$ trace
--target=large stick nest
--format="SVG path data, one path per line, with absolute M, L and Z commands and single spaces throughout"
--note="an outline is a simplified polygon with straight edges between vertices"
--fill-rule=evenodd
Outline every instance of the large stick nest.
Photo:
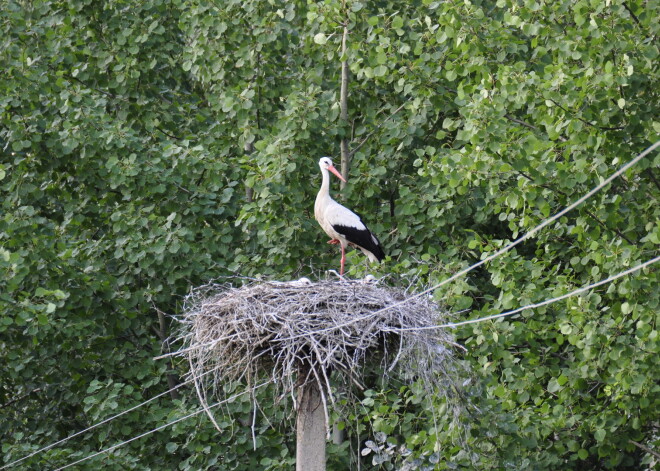
M 367 361 L 377 361 L 385 372 L 403 371 L 412 379 L 421 379 L 427 387 L 440 394 L 449 392 L 455 365 L 452 354 L 453 347 L 457 346 L 447 329 L 430 328 L 446 321 L 446 316 L 427 295 L 409 299 L 404 291 L 364 281 L 311 281 L 303 279 L 291 282 L 256 282 L 239 287 L 229 285 L 210 284 L 194 290 L 186 299 L 182 320 L 184 346 L 178 353 L 187 356 L 200 399 L 207 407 L 207 392 L 214 392 L 219 384 L 235 381 L 246 381 L 249 387 L 269 377 L 279 387 L 282 394 L 293 393 L 298 386 L 312 381 L 317 383 L 327 409 L 327 400 L 333 401 L 330 379 L 331 372 L 337 372 L 348 383 L 361 385 L 360 373 Z

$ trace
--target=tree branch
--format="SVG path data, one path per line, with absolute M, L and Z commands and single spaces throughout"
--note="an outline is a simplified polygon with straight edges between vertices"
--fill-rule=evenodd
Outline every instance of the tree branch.
M 654 450 L 643 444 L 637 442 L 633 440 L 629 440 L 629 444 L 630 443 L 634 445 L 648 453 L 651 454 L 657 458 L 660 459 L 660 453 Z
M 348 18 L 345 19 L 342 40 L 342 55 L 343 59 L 341 63 L 341 77 L 340 100 L 340 121 L 342 126 L 346 125 L 348 121 L 348 93 L 349 71 L 348 63 L 346 55 L 347 49 L 348 25 Z M 348 149 L 348 138 L 345 134 L 341 140 L 340 144 L 341 160 L 341 174 L 347 179 L 350 168 L 350 163 L 351 155 Z M 339 186 L 342 191 L 345 187 L 345 182 L 341 181 Z
M 253 188 L 246 185 L 245 187 L 245 191 L 246 199 L 247 203 L 251 203 L 253 202 L 254 194 L 254 190 Z M 253 151 L 254 150 L 252 142 L 246 142 L 244 145 L 244 151 L 246 156 L 249 156 Z
M 155 330 L 160 340 L 163 345 L 167 342 L 167 328 L 166 324 L 165 315 L 160 309 L 156 309 L 158 317 L 159 324 L 159 328 Z M 168 386 L 170 390 L 170 396 L 172 400 L 180 399 L 179 393 L 175 389 L 178 385 L 178 379 L 175 374 L 169 373 L 165 376 L 167 377 Z M 168 361 L 170 370 L 174 370 L 171 358 Z
M 349 154 L 351 158 L 367 141 L 377 131 L 388 121 L 402 109 L 407 104 L 408 100 L 407 100 L 402 104 L 395 110 L 385 119 L 378 125 L 352 150 L 351 150 Z
M 640 28 L 642 27 L 641 23 L 639 19 L 634 13 L 628 5 L 627 2 L 623 2 L 622 4 L 624 7 L 629 13 L 635 22 Z
M 658 189 L 660 190 L 660 184 L 653 174 L 653 172 L 651 168 L 647 168 L 645 172 Z
M 616 228 L 611 228 L 598 218 L 593 212 L 586 208 L 583 208 L 586 213 L 597 223 L 606 230 L 615 232 L 618 236 L 625 240 L 631 245 L 636 245 L 635 243 L 619 230 Z M 561 190 L 545 184 L 538 185 L 549 190 L 560 194 L 568 198 L 568 196 L 565 192 Z M 516 172 L 530 181 L 534 183 L 533 178 L 522 171 L 516 170 Z
M 176 140 L 180 140 L 181 139 L 165 131 L 162 127 L 158 126 L 155 129 L 157 130 L 166 136 L 172 139 Z
M 4 404 L 0 405 L 0 409 L 3 409 L 11 405 L 24 399 L 33 394 L 42 390 L 42 388 L 37 388 L 33 390 L 32 390 L 27 393 L 20 396 Z
M 531 124 L 513 117 L 509 114 L 505 114 L 504 117 L 509 120 L 513 122 L 521 125 L 534 130 L 539 131 L 539 128 Z
M 119 99 L 125 101 L 129 101 L 124 97 L 118 96 L 108 91 L 104 90 L 91 86 L 85 82 L 80 79 L 69 74 L 63 74 L 63 77 L 69 80 L 78 82 L 85 87 L 112 98 L 115 99 Z M 52 67 L 48 67 L 52 70 L 56 72 L 57 70 Z
M 610 127 L 606 126 L 600 126 L 596 124 L 590 122 L 582 118 L 572 115 L 572 113 L 554 100 L 553 99 L 549 99 L 554 105 L 561 109 L 566 113 L 572 116 L 573 118 L 578 120 L 589 126 L 593 127 L 600 130 L 608 131 L 621 130 L 625 128 L 625 126 Z

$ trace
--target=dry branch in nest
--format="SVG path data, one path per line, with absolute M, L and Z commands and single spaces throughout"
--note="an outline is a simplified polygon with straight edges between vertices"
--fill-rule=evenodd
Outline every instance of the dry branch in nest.
M 293 394 L 297 387 L 311 381 L 317 382 L 327 412 L 327 403 L 334 400 L 329 379 L 331 372 L 338 372 L 345 382 L 360 385 L 359 373 L 367 361 L 379 361 L 384 367 L 384 371 L 391 372 L 396 368 L 421 381 L 429 389 L 441 394 L 451 394 L 456 364 L 451 351 L 457 346 L 447 329 L 428 329 L 433 326 L 446 322 L 446 316 L 428 296 L 406 299 L 405 291 L 362 281 L 314 281 L 304 280 L 289 282 L 256 282 L 239 287 L 228 285 L 210 284 L 194 290 L 186 299 L 181 321 L 183 346 L 178 353 L 188 359 L 199 397 L 214 423 L 214 419 L 208 409 L 207 394 L 216 392 L 219 384 L 244 380 L 250 388 L 267 377 L 278 386 L 282 395 Z

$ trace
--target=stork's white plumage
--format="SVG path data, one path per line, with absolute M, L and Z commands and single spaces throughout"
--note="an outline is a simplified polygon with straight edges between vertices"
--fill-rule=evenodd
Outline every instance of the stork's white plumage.
M 329 171 L 345 182 L 345 180 L 335 168 L 328 157 L 324 157 L 318 162 L 322 173 L 322 184 L 316 199 L 314 209 L 316 219 L 331 239 L 328 243 L 340 245 L 342 253 L 340 275 L 344 274 L 345 254 L 345 248 L 350 245 L 359 248 L 373 262 L 380 262 L 385 256 L 381 244 L 375 235 L 370 231 L 357 214 L 333 200 L 329 194 L 330 180 Z

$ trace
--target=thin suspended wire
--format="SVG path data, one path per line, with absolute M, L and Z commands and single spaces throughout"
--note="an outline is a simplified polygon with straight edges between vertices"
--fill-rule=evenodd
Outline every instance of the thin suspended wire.
M 617 274 L 560 296 L 534 304 L 528 305 L 509 311 L 481 318 L 468 320 L 454 323 L 449 323 L 441 325 L 416 328 L 388 329 L 396 332 L 425 330 L 443 328 L 452 328 L 463 325 L 477 323 L 513 315 L 528 309 L 533 309 L 557 302 L 611 282 L 624 276 L 628 275 L 660 261 L 660 256 L 656 257 Z M 108 453 L 118 448 L 138 439 L 199 414 L 207 410 L 203 408 L 125 441 L 103 450 L 60 468 L 54 471 L 60 471 L 105 453 Z M 255 390 L 268 384 L 268 382 L 264 382 L 251 390 L 242 392 L 208 407 L 208 409 L 212 409 L 222 404 Z
M 643 158 L 660 146 L 660 140 L 649 147 L 594 188 L 573 203 L 551 217 L 545 220 L 519 238 L 480 261 L 458 272 L 434 286 L 394 304 L 365 315 L 355 318 L 350 321 L 320 330 L 319 332 L 329 331 L 347 326 L 378 314 L 386 310 L 403 304 L 411 300 L 429 293 L 435 290 L 509 251 L 585 201 L 610 183 Z M 658 257 L 645 263 L 607 279 L 559 297 L 512 311 L 482 318 L 437 326 L 433 326 L 428 328 L 452 327 L 478 322 L 514 314 L 523 310 L 542 306 L 571 296 L 608 282 L 656 262 Z M 140 404 L 128 409 L 72 435 L 40 449 L 26 456 L 1 467 L 0 470 L 8 468 L 42 452 L 54 447 L 95 428 L 107 423 L 140 407 L 191 382 L 197 378 L 192 378 Z M 290 337 L 286 340 L 298 338 L 300 335 Z M 209 374 L 212 370 L 203 374 Z M 215 407 L 218 403 L 210 407 Z
M 40 453 L 62 444 L 72 439 L 122 416 L 139 408 L 192 382 L 216 370 L 212 369 L 199 376 L 191 378 L 170 389 L 163 392 L 147 400 L 106 419 L 60 440 L 37 450 L 19 459 L 4 465 L 0 469 L 1 470 L 11 467 Z
M 411 300 L 422 296 L 428 294 L 490 261 L 509 251 L 570 211 L 585 201 L 622 174 L 638 162 L 660 146 L 660 141 L 657 141 L 607 178 L 598 185 L 571 204 L 559 212 L 543 221 L 538 225 L 519 238 L 485 258 L 474 264 L 456 273 L 450 277 L 435 285 L 425 290 L 415 294 L 399 302 L 364 315 L 356 317 L 348 321 L 318 331 L 319 333 L 342 328 L 364 320 L 379 314 L 385 311 L 399 306 Z M 281 340 L 289 340 L 301 337 L 303 334 L 299 334 Z
M 387 331 L 396 332 L 430 330 L 444 328 L 452 328 L 464 325 L 477 323 L 513 315 L 528 309 L 533 309 L 557 302 L 611 282 L 615 280 L 651 265 L 660 261 L 660 255 L 654 258 L 622 272 L 599 281 L 554 298 L 537 303 L 524 306 L 513 310 L 484 317 L 432 326 L 403 328 L 388 328 Z
M 95 453 L 56 469 L 55 471 L 60 471 L 88 460 L 115 450 L 127 444 L 161 430 L 182 421 L 206 411 L 205 407 L 201 409 L 150 430 L 139 435 L 105 449 L 99 451 Z M 254 391 L 268 384 L 270 381 L 259 384 L 253 388 L 236 394 L 224 400 L 217 402 L 207 408 L 210 409 L 231 401 L 241 396 Z

